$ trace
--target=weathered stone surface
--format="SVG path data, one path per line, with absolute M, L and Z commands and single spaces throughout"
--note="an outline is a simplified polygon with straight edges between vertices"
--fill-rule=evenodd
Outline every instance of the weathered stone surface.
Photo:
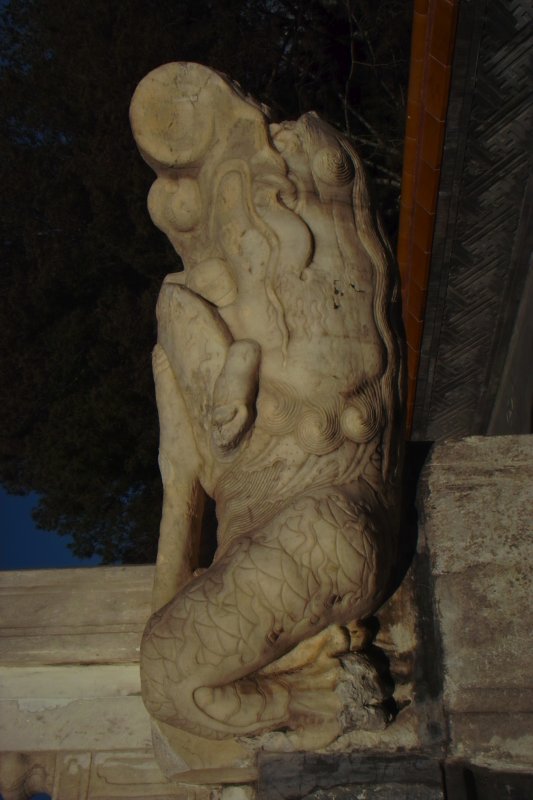
M 149 607 L 153 567 L 100 567 L 82 569 L 0 572 L 1 609 L 0 614 L 0 750 L 48 751 L 52 742 L 57 750 L 71 748 L 84 750 L 146 748 L 151 745 L 150 723 L 141 701 L 138 665 L 142 615 Z
M 103 800 L 110 797 L 139 798 L 150 798 L 180 800 L 220 800 L 220 791 L 202 787 L 183 787 L 169 781 L 163 776 L 151 749 L 145 752 L 139 751 L 104 753 L 95 753 L 92 759 L 90 774 L 90 790 L 88 798 L 96 800 Z
M 219 800 L 219 790 L 174 785 L 162 773 L 152 753 L 150 720 L 140 697 L 139 646 L 143 619 L 149 609 L 154 567 L 99 567 L 86 569 L 31 571 L 0 573 L 2 599 L 0 623 L 0 792 L 6 800 L 24 800 L 38 792 L 47 792 L 56 800 L 107 800 L 111 797 L 140 798 L 156 797 L 160 800 Z
M 138 662 L 142 628 L 142 614 L 150 609 L 150 584 L 155 569 L 151 566 L 133 567 L 103 567 L 56 570 L 32 570 L 0 572 L 0 643 L 2 664 L 97 664 Z
M 49 750 L 52 741 L 58 749 L 68 748 L 79 749 L 148 748 L 151 744 L 150 723 L 140 697 L 140 681 L 138 668 L 136 664 L 113 666 L 23 667 L 0 667 L 0 750 Z
M 185 787 L 170 783 L 162 774 L 150 750 L 141 750 L 105 752 L 73 752 L 67 751 L 36 752 L 0 752 L 0 791 L 4 800 L 24 800 L 38 793 L 47 793 L 55 800 L 107 800 L 114 798 L 148 800 L 222 800 L 221 790 L 198 787 Z
M 498 771 L 466 762 L 454 761 L 449 761 L 444 766 L 446 790 L 448 800 L 505 800 L 529 800 L 533 795 L 533 774 L 516 770 L 502 769 Z
M 222 789 L 220 800 L 254 800 L 255 796 L 255 791 L 253 787 L 245 786 L 229 786 Z
M 326 748 L 325 752 L 348 752 L 392 754 L 398 752 L 421 751 L 438 756 L 442 754 L 442 747 L 445 737 L 445 722 L 442 712 L 442 682 L 440 674 L 440 662 L 435 656 L 435 638 L 432 623 L 432 611 L 428 607 L 427 588 L 431 580 L 429 569 L 422 559 L 416 558 L 400 586 L 393 595 L 376 614 L 376 657 L 385 663 L 389 677 L 394 683 L 393 697 L 396 716 L 393 723 L 382 730 L 356 730 L 344 735 Z
M 442 788 L 436 787 L 429 787 L 418 784 L 403 785 L 396 783 L 387 783 L 385 784 L 371 784 L 364 786 L 353 784 L 325 789 L 319 789 L 304 796 L 301 800 L 443 800 Z
M 265 756 L 260 760 L 260 775 L 256 800 L 316 800 L 353 798 L 359 800 L 376 797 L 385 800 L 443 800 L 441 768 L 438 761 L 420 755 L 396 756 L 363 755 L 355 753 L 324 755 L 296 753 Z
M 475 437 L 436 444 L 424 473 L 420 496 L 421 526 L 421 550 L 429 554 L 434 580 L 435 611 L 442 638 L 445 713 L 449 716 L 450 754 L 483 762 L 533 766 L 533 694 L 531 690 L 531 665 L 533 661 L 533 643 L 530 636 L 533 548 L 532 525 L 533 493 L 533 436 L 510 436 L 506 437 Z
M 532 711 L 516 712 L 513 707 L 507 712 L 494 713 L 483 706 L 483 693 L 479 694 L 480 703 L 476 709 L 465 712 L 449 711 L 450 750 L 450 755 L 497 768 L 513 767 L 533 771 L 533 716 Z

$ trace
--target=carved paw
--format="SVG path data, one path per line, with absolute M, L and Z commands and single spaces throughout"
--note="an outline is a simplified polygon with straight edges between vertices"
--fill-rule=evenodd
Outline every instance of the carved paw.
M 253 412 L 244 404 L 235 403 L 218 406 L 213 410 L 212 419 L 212 436 L 214 444 L 223 451 L 228 451 L 234 449 L 251 426 L 253 421 Z

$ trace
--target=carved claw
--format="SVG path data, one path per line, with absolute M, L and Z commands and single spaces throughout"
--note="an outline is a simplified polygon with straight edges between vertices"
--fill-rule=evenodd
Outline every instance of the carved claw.
M 350 645 L 349 649 L 352 651 L 360 651 L 365 649 L 368 645 L 372 643 L 374 636 L 370 626 L 361 621 L 356 621 L 354 620 L 345 626 L 350 638 Z

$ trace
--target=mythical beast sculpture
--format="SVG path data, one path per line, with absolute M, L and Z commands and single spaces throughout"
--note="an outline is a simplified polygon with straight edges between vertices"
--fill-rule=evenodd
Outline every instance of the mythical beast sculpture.
M 200 65 L 176 63 L 157 68 L 140 83 L 131 105 L 132 128 L 141 154 L 158 175 L 147 201 L 152 218 L 183 259 L 184 271 L 165 277 L 157 307 L 159 330 L 153 363 L 161 429 L 160 456 L 164 501 L 152 616 L 142 644 L 143 699 L 152 716 L 162 723 L 208 738 L 250 736 L 314 724 L 333 712 L 318 669 L 343 671 L 338 656 L 350 650 L 360 622 L 373 613 L 384 600 L 395 552 L 402 403 L 399 336 L 396 329 L 398 288 L 391 256 L 371 210 L 361 162 L 346 139 L 311 112 L 295 122 L 268 125 L 267 111 L 224 77 Z M 204 494 L 216 499 L 219 544 L 211 567 L 196 570 Z

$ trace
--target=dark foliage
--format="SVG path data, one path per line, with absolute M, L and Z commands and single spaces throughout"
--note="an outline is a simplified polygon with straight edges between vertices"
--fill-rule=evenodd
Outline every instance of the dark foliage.
M 73 536 L 73 550 L 79 557 L 99 553 L 103 561 L 146 562 L 155 557 L 161 494 L 157 465 L 157 421 L 150 368 L 150 353 L 155 337 L 154 306 L 162 276 L 179 268 L 177 256 L 149 220 L 144 204 L 152 176 L 136 152 L 128 124 L 128 105 L 136 84 L 151 69 L 170 60 L 197 60 L 231 75 L 248 92 L 271 105 L 274 119 L 288 119 L 312 108 L 351 135 L 373 174 L 389 232 L 394 236 L 396 227 L 411 9 L 403 0 L 223 0 L 121 0 L 115 4 L 105 0 L 13 0 L 4 8 L 1 29 L 0 83 L 4 114 L 0 122 L 0 175 L 4 196 L 1 222 L 0 389 L 0 481 L 13 493 L 37 492 L 43 497 L 35 516 L 39 526 Z

